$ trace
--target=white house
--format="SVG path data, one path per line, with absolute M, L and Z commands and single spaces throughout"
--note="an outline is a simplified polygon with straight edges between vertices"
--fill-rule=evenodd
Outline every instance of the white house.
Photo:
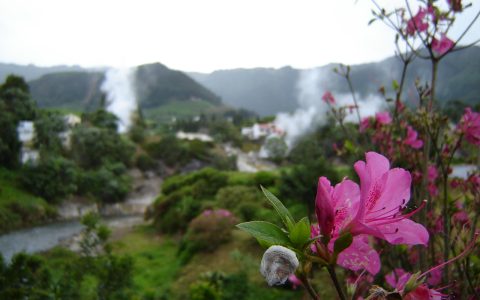
M 246 127 L 242 128 L 241 133 L 245 136 L 252 140 L 257 140 L 263 137 L 272 136 L 282 136 L 284 135 L 284 131 L 279 128 L 273 123 L 256 123 L 251 127 Z

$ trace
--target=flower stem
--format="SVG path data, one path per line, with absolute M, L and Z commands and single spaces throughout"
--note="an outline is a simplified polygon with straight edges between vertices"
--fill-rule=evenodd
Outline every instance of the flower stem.
M 319 300 L 319 298 L 317 294 L 313 288 L 306 274 L 301 273 L 303 274 L 299 275 L 299 279 L 301 280 L 310 296 L 313 300 Z
M 340 285 L 335 271 L 335 267 L 333 266 L 328 266 L 327 269 L 333 282 L 338 294 L 339 298 L 342 300 L 346 300 L 346 298 Z

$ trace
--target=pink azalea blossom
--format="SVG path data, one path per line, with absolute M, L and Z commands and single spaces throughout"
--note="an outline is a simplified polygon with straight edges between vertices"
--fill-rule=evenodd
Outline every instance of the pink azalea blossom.
M 426 18 L 428 14 L 432 14 L 433 10 L 431 8 L 427 9 L 423 8 L 420 8 L 416 15 L 407 22 L 407 34 L 412 36 L 417 32 L 424 32 L 428 30 L 429 25 L 426 19 Z
M 410 276 L 407 277 L 402 275 L 407 274 L 407 273 L 404 269 L 400 268 L 396 268 L 391 272 L 385 276 L 385 279 L 388 284 L 393 288 L 397 288 L 397 286 L 404 286 Z
M 345 179 L 333 188 L 327 178 L 323 177 L 319 178 L 316 200 L 316 213 L 319 225 L 319 233 L 329 241 L 328 248 L 331 252 L 335 241 L 344 231 L 349 231 L 354 237 L 351 245 L 339 254 L 337 263 L 354 271 L 364 269 L 375 275 L 380 270 L 380 261 L 377 252 L 371 248 L 368 242 L 368 234 L 388 241 L 393 244 L 427 244 L 429 236 L 427 231 L 423 226 L 408 219 L 415 211 L 405 215 L 401 214 L 402 209 L 406 206 L 410 198 L 411 177 L 409 172 L 399 168 L 390 170 L 389 160 L 376 152 L 368 152 L 366 156 L 366 163 L 362 161 L 357 162 L 354 167 L 362 182 L 360 187 L 351 180 Z
M 434 267 L 418 276 L 417 281 L 419 284 L 415 289 L 405 294 L 402 299 L 411 300 L 432 300 L 430 299 L 439 300 L 444 299 L 446 295 L 443 294 L 434 289 L 429 288 L 426 284 L 422 283 L 425 277 L 428 276 L 435 281 L 441 282 L 441 271 L 445 265 L 451 264 L 453 262 L 461 258 L 466 256 L 475 246 L 476 241 L 478 237 L 479 233 L 475 233 L 473 240 L 470 243 L 460 254 L 453 258 Z M 402 287 L 397 285 L 397 290 L 401 291 L 402 295 L 405 287 L 405 283 Z M 402 276 L 411 276 L 410 272 Z
M 427 288 L 429 287 L 425 284 L 421 284 L 414 290 L 406 294 L 402 299 L 407 300 L 440 300 L 444 299 L 446 295 L 443 294 L 433 289 Z
M 375 152 L 368 152 L 366 155 L 366 162 L 361 161 L 356 162 L 354 167 L 360 179 L 360 186 L 361 194 L 357 212 L 349 227 L 352 234 L 368 234 L 385 240 L 392 244 L 404 244 L 411 245 L 420 244 L 427 245 L 429 238 L 428 233 L 424 226 L 408 219 L 412 215 L 418 211 L 421 207 L 410 213 L 404 215 L 400 213 L 406 206 L 410 200 L 411 178 L 410 173 L 404 169 L 398 168 L 390 169 L 390 164 L 387 158 Z
M 291 274 L 288 278 L 288 279 L 291 284 L 293 289 L 297 289 L 298 287 L 302 286 L 302 282 L 298 279 L 298 277 L 293 274 Z
M 432 271 L 428 274 L 429 279 L 428 277 L 427 283 L 432 286 L 435 286 L 441 283 L 442 277 L 442 272 L 443 268 L 439 268 Z
M 432 165 L 431 164 L 428 168 L 428 186 L 427 188 L 429 192 L 432 196 L 437 196 L 438 194 L 438 189 L 435 183 L 435 182 L 438 177 L 438 171 L 436 167 Z
M 364 117 L 361 121 L 359 127 L 359 132 L 362 133 L 364 132 L 369 128 L 370 124 L 370 118 L 368 117 Z
M 335 104 L 335 99 L 331 93 L 332 92 L 328 91 L 323 94 L 322 99 L 325 103 L 330 104 Z
M 379 112 L 375 114 L 376 120 L 379 124 L 380 124 L 384 125 L 389 124 L 392 122 L 392 119 L 389 112 Z
M 418 139 L 418 133 L 410 126 L 408 126 L 407 129 L 407 136 L 404 142 L 406 144 L 410 146 L 414 149 L 418 149 L 422 147 L 423 145 L 423 141 L 420 139 Z
M 480 113 L 474 112 L 468 107 L 467 107 L 459 125 L 460 130 L 464 133 L 465 137 L 468 142 L 477 146 L 480 146 Z
M 449 51 L 454 46 L 454 42 L 448 38 L 445 34 L 442 34 L 440 40 L 433 38 L 432 43 L 432 49 L 436 54 L 441 55 L 442 55 Z
M 358 209 L 360 193 L 358 185 L 352 181 L 345 179 L 333 188 L 327 178 L 321 177 L 318 184 L 316 200 L 316 213 L 319 224 L 318 231 L 314 228 L 311 235 L 317 236 L 321 234 L 327 238 L 331 238 L 327 248 L 332 252 L 335 240 L 351 221 L 355 213 Z M 340 253 L 337 260 L 338 264 L 346 268 L 356 271 L 363 269 L 367 269 L 370 273 L 375 274 L 380 270 L 380 260 L 377 252 L 369 246 L 367 235 L 358 235 L 353 238 L 352 244 L 346 249 Z

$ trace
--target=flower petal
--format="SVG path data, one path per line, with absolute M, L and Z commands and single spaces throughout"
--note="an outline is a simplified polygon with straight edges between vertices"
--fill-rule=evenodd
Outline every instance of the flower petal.
M 321 176 L 318 182 L 316 199 L 315 206 L 315 210 L 320 229 L 321 235 L 330 235 L 334 225 L 334 215 L 332 195 L 333 189 L 328 178 Z
M 428 244 L 429 236 L 428 232 L 423 225 L 420 224 L 408 219 L 404 219 L 394 223 L 382 225 L 378 225 L 377 227 L 382 233 L 387 241 L 392 244 L 400 244 L 415 245 L 419 244 L 426 245 Z
M 337 262 L 340 265 L 351 270 L 356 271 L 363 269 L 365 269 L 369 272 L 374 275 L 379 272 L 381 264 L 380 259 L 378 253 L 374 249 L 370 247 L 367 236 L 362 235 L 354 237 L 352 244 L 346 249 L 339 254 Z

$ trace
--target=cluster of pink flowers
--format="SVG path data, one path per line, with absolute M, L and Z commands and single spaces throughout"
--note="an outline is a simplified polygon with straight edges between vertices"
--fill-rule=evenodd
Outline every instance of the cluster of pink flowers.
M 480 146 L 480 113 L 474 112 L 470 108 L 466 108 L 463 116 L 459 124 L 459 128 L 463 134 L 464 133 L 465 137 L 468 142 L 477 146 Z
M 439 28 L 437 19 L 436 10 L 432 5 L 427 7 L 420 7 L 416 15 L 415 15 L 410 19 L 406 22 L 406 34 L 410 36 L 427 32 L 431 28 Z M 439 32 L 435 30 L 436 35 L 432 35 L 431 44 L 431 48 L 435 54 L 439 55 L 443 55 L 455 46 L 454 42 L 446 36 L 445 32 Z M 461 1 L 449 0 L 450 6 L 453 12 L 458 12 L 462 10 L 462 6 Z M 444 19 L 444 17 L 440 15 L 440 20 Z
M 208 209 L 202 212 L 204 213 L 201 213 L 205 216 L 215 215 L 225 217 L 230 217 L 234 215 L 228 210 L 224 209 L 218 209 L 214 210 Z
M 412 36 L 419 32 L 419 33 L 428 31 L 429 26 L 429 22 L 426 17 L 435 17 L 433 7 L 429 6 L 431 7 L 425 8 L 419 8 L 419 10 L 416 15 L 411 18 L 407 23 L 407 26 L 406 31 L 408 35 Z
M 323 94 L 322 99 L 325 103 L 333 105 L 336 102 L 334 97 L 330 91 L 327 91 Z
M 404 142 L 407 146 L 408 145 L 414 149 L 419 149 L 423 146 L 423 142 L 422 140 L 418 138 L 418 132 L 414 130 L 411 126 L 407 126 L 407 134 L 406 138 Z
M 392 122 L 392 118 L 389 112 L 387 111 L 383 112 L 377 112 L 375 116 L 377 123 L 384 125 L 390 124 Z
M 351 245 L 339 254 L 337 261 L 339 265 L 355 271 L 364 269 L 375 275 L 380 269 L 380 261 L 378 253 L 369 245 L 369 235 L 384 240 L 392 244 L 427 245 L 429 238 L 429 234 L 423 226 L 410 220 L 409 217 L 421 208 L 406 214 L 401 214 L 410 200 L 411 177 L 409 172 L 400 168 L 390 169 L 390 164 L 387 158 L 375 152 L 367 152 L 366 157 L 366 162 L 362 161 L 355 163 L 354 168 L 360 179 L 360 186 L 351 180 L 345 179 L 333 188 L 327 178 L 323 177 L 319 179 L 316 201 L 316 213 L 318 221 L 318 227 L 312 227 L 312 235 L 317 237 L 320 233 L 329 244 L 324 244 L 317 242 L 315 246 L 319 255 L 332 252 L 334 243 L 343 234 L 348 232 L 354 237 Z

